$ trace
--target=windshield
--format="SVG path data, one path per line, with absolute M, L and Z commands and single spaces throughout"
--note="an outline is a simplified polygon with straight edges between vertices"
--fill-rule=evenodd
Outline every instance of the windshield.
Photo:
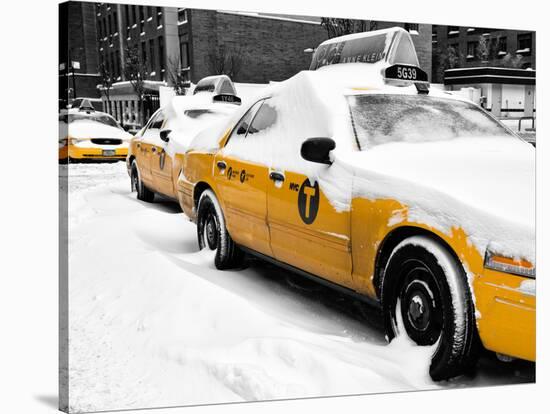
M 119 125 L 116 120 L 108 115 L 104 114 L 103 115 L 99 114 L 91 115 L 85 114 L 87 115 L 81 114 L 70 114 L 68 117 L 69 124 L 75 121 L 91 121 L 96 122 L 113 127 L 121 129 Z
M 506 128 L 475 105 L 467 102 L 423 95 L 395 95 L 374 94 L 349 96 L 348 99 L 355 135 L 361 151 L 378 145 L 393 142 L 419 142 L 444 141 L 460 137 L 474 136 L 478 137 L 491 136 L 513 136 Z

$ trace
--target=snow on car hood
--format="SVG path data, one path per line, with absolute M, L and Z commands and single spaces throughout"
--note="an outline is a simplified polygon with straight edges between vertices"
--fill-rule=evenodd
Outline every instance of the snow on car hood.
M 528 144 L 512 137 L 478 138 L 460 138 L 444 142 L 408 143 L 388 143 L 366 151 L 336 155 L 335 163 L 351 169 L 354 175 L 353 196 L 371 199 L 395 199 L 408 206 L 408 221 L 425 223 L 449 235 L 451 227 L 461 227 L 483 256 L 489 243 L 492 250 L 513 257 L 521 257 L 535 263 L 535 149 Z
M 70 123 L 68 127 L 69 135 L 74 138 L 111 138 L 128 140 L 132 137 L 130 134 L 119 128 L 100 123 L 100 122 L 84 120 L 77 120 Z

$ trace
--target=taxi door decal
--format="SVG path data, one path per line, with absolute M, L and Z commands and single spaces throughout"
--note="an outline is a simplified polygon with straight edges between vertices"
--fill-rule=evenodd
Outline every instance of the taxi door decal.
M 313 223 L 316 219 L 319 208 L 319 197 L 320 199 L 319 183 L 316 181 L 314 185 L 312 186 L 308 177 L 302 184 L 299 190 L 298 199 L 298 210 L 301 218 L 304 223 L 309 225 Z

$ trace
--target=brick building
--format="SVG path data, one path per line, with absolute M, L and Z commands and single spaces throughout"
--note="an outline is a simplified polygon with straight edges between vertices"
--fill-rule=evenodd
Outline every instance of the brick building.
M 434 82 L 443 84 L 445 89 L 461 93 L 473 101 L 482 105 L 499 118 L 518 119 L 528 117 L 534 119 L 535 113 L 536 43 L 535 32 L 498 29 L 434 25 L 432 31 Z
M 99 79 L 98 70 L 99 58 L 97 44 L 96 19 L 95 5 L 91 3 L 77 2 L 67 2 L 59 5 L 59 20 L 60 24 L 59 47 L 59 97 L 62 105 L 66 105 L 68 100 L 80 97 L 99 98 L 99 93 L 96 87 Z
M 179 9 L 179 23 L 180 52 L 183 67 L 189 67 L 189 79 L 195 83 L 203 77 L 215 72 L 224 59 L 235 62 L 235 70 L 231 77 L 237 82 L 264 83 L 284 80 L 303 70 L 308 69 L 311 61 L 311 54 L 305 53 L 305 49 L 315 48 L 318 44 L 327 39 L 327 33 L 320 23 L 320 18 L 220 11 L 191 9 Z
M 444 83 L 444 71 L 448 69 L 478 67 L 483 66 L 528 69 L 526 68 L 536 69 L 535 48 L 535 32 L 482 28 L 432 25 L 433 65 L 434 83 Z
M 154 81 L 164 80 L 168 62 L 172 57 L 178 58 L 179 49 L 177 31 L 177 10 L 173 8 L 131 5 L 127 4 L 96 3 L 97 39 L 97 46 L 99 54 L 100 65 L 104 65 L 106 72 L 112 75 L 114 81 L 126 81 L 126 61 L 129 53 L 135 53 L 143 64 L 145 78 Z
M 252 13 L 130 5 L 124 4 L 96 3 L 94 7 L 96 25 L 94 29 L 97 54 L 96 72 L 106 74 L 111 80 L 113 85 L 109 89 L 109 99 L 103 94 L 104 110 L 123 123 L 141 124 L 158 105 L 159 87 L 173 83 L 177 74 L 194 83 L 206 76 L 223 72 L 229 74 L 235 82 L 256 83 L 283 80 L 309 67 L 311 56 L 303 50 L 315 47 L 327 38 L 326 30 L 320 25 L 320 18 Z M 137 56 L 143 69 L 142 77 L 147 80 L 145 85 L 148 101 L 141 116 L 129 81 L 128 60 L 131 53 Z M 95 84 L 101 84 L 102 76 L 97 76 Z
M 208 75 L 226 73 L 236 82 L 251 83 L 264 83 L 284 80 L 309 67 L 311 62 L 311 50 L 328 38 L 327 29 L 322 26 L 320 17 L 296 16 L 260 13 L 145 6 L 126 4 L 71 2 L 60 4 L 60 22 L 67 22 L 68 27 L 62 30 L 60 41 L 69 43 L 66 56 L 62 57 L 61 62 L 80 61 L 80 68 L 73 71 L 68 64 L 60 74 L 66 97 L 68 89 L 72 97 L 95 97 L 105 91 L 103 79 L 110 78 L 109 99 L 103 94 L 104 109 L 123 123 L 141 124 L 158 105 L 159 87 L 175 82 L 175 74 L 194 83 Z M 431 26 L 425 25 L 369 21 L 370 30 L 398 26 L 403 27 L 411 33 L 421 65 L 431 78 L 432 57 Z M 147 80 L 145 85 L 148 104 L 141 116 L 129 79 L 128 59 L 134 55 L 139 62 L 141 78 Z M 68 84 L 76 78 L 76 92 Z

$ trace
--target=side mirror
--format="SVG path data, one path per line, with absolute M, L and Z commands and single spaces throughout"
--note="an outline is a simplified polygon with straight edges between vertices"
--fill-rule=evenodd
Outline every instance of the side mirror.
M 168 142 L 169 140 L 169 135 L 171 132 L 172 131 L 168 129 L 164 129 L 160 131 L 160 139 L 165 142 Z
M 130 130 L 130 125 L 126 124 L 122 126 L 123 130 L 127 132 Z
M 335 150 L 336 144 L 334 140 L 330 138 L 309 138 L 302 143 L 301 150 L 301 156 L 306 160 L 312 162 L 326 164 L 331 165 L 332 163 L 329 156 L 330 151 Z

